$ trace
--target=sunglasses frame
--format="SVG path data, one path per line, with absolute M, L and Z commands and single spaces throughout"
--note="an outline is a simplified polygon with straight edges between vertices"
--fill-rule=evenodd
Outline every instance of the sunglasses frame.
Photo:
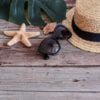
M 51 32 L 50 31 L 50 35 L 52 33 L 52 35 L 44 39 L 40 44 L 38 50 L 39 53 L 42 54 L 42 55 L 45 60 L 49 59 L 49 55 L 55 56 L 53 55 L 55 55 L 60 51 L 61 47 L 61 46 L 58 40 L 64 38 L 65 40 L 65 37 L 66 39 L 65 34 L 61 33 L 64 31 L 66 32 L 64 33 L 69 32 L 69 34 L 67 34 L 67 39 L 68 39 L 72 36 L 70 32 L 66 27 L 61 24 L 58 24 L 55 28 L 53 32 Z M 50 39 L 56 42 L 58 46 L 58 48 L 57 52 L 53 53 L 51 53 L 47 52 L 45 47 L 43 46 L 47 43 L 49 43 L 46 41 L 50 40 Z M 62 38 L 60 37 L 62 34 Z M 43 51 L 43 49 L 44 49 L 44 50 Z

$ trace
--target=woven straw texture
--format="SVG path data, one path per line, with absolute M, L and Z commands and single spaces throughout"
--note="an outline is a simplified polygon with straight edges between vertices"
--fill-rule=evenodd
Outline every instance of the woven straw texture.
M 81 49 L 92 52 L 100 53 L 100 42 L 93 42 L 84 40 L 76 35 L 71 26 L 72 24 L 72 20 L 74 15 L 74 19 L 77 26 L 81 29 L 85 31 L 92 32 L 100 34 L 100 12 L 99 14 L 100 10 L 100 1 L 98 0 L 77 0 L 76 5 L 76 7 L 71 9 L 66 15 L 66 20 L 63 21 L 63 24 L 70 30 L 72 34 L 72 38 L 68 40 L 73 44 L 73 45 Z

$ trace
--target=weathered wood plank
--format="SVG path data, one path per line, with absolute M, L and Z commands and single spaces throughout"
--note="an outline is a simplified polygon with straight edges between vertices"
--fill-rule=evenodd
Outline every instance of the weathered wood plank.
M 67 100 L 65 99 L 70 100 L 100 100 L 100 93 L 69 93 L 55 92 L 57 93 L 53 92 L 41 92 L 43 93 L 39 92 L 30 92 L 32 93 L 28 92 L 1 92 L 0 90 L 0 100 Z
M 15 66 L 13 65 L 20 66 L 42 66 L 46 65 L 51 66 L 60 66 L 64 65 L 62 66 L 71 65 L 99 65 L 100 63 L 100 56 L 99 54 L 89 53 L 82 51 L 73 47 L 66 42 L 64 41 L 62 44 L 62 49 L 61 54 L 58 55 L 54 57 L 52 57 L 52 59 L 48 61 L 45 61 L 40 58 L 41 57 L 36 55 L 38 55 L 36 52 L 37 47 L 39 44 L 41 40 L 37 40 L 39 39 L 35 40 L 32 40 L 33 44 L 33 47 L 31 49 L 27 49 L 22 46 L 23 45 L 19 46 L 17 44 L 17 46 L 7 49 L 1 49 L 0 52 L 1 50 L 0 55 L 1 55 L 0 59 L 0 62 L 2 66 Z M 0 29 L 4 30 L 8 30 L 13 29 L 11 30 L 16 30 L 20 27 L 19 26 L 5 21 L 3 20 L 1 20 L 0 23 Z M 0 42 L 1 42 L 0 44 L 5 43 L 8 41 L 9 37 L 4 36 L 1 32 L 0 37 Z M 28 29 L 26 30 L 34 31 L 32 30 L 36 31 L 40 31 L 41 30 L 37 27 L 30 26 L 26 28 Z M 38 38 L 44 38 L 44 36 L 42 35 Z M 37 62 L 35 58 L 39 59 L 38 60 Z
M 19 44 L 16 45 L 11 47 L 5 47 L 7 46 L 0 48 L 0 65 L 3 66 L 34 66 L 32 67 L 39 66 L 67 66 L 65 67 L 70 66 L 87 66 L 85 65 L 92 66 L 99 66 L 100 64 L 100 54 L 91 53 L 80 50 L 76 48 L 69 44 L 66 40 L 60 41 L 61 43 L 62 48 L 58 55 L 54 56 L 51 57 L 51 59 L 46 61 L 42 59 L 42 58 L 38 52 L 37 51 L 39 45 L 42 40 L 43 39 L 31 39 L 32 44 L 33 44 L 32 48 L 25 48 L 23 45 Z M 0 45 L 2 45 L 8 41 L 8 39 L 0 39 Z
M 42 34 L 41 36 L 36 39 L 38 40 L 34 39 L 31 39 L 33 44 L 33 47 L 31 48 L 26 48 L 22 46 L 24 45 L 19 45 L 19 46 L 17 45 L 13 47 L 9 48 L 1 48 L 0 51 L 0 65 L 5 66 L 71 66 L 75 65 L 76 66 L 89 65 L 96 66 L 100 65 L 100 55 L 98 54 L 85 52 L 80 50 L 76 48 L 71 46 L 68 42 L 63 41 L 61 42 L 62 48 L 61 52 L 59 54 L 48 61 L 44 61 L 37 52 L 37 49 L 40 43 L 41 39 L 45 38 L 44 37 Z M 9 30 L 16 30 L 20 27 L 19 26 L 9 22 L 2 20 L 0 20 L 0 31 Z M 9 37 L 4 36 L 2 32 L 0 32 L 0 45 L 1 45 L 5 43 L 9 40 Z M 32 30 L 37 31 L 41 31 L 38 27 L 30 26 L 26 28 L 28 29 L 26 30 L 34 31 Z M 75 0 L 64 0 L 70 4 L 75 4 Z M 39 60 L 36 60 L 37 59 Z
M 40 68 L 29 67 L 31 68 L 19 67 L 0 67 L 0 91 L 7 91 L 25 92 L 64 92 L 87 93 L 100 93 L 100 69 L 99 67 L 93 68 L 58 68 L 54 68 L 46 67 Z

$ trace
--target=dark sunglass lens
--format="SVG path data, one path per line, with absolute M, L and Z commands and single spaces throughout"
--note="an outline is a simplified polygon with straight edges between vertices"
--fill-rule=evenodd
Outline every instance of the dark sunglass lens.
M 62 32 L 63 37 L 68 39 L 71 38 L 72 34 L 71 33 L 68 29 L 64 30 Z
M 57 39 L 63 39 L 67 38 L 68 39 L 72 36 L 70 31 L 63 25 L 59 25 L 59 23 L 54 30 L 53 38 L 54 37 Z
M 51 39 L 49 41 L 48 39 L 47 46 L 47 52 L 50 54 L 56 54 L 58 52 L 59 48 L 59 46 L 55 40 Z
M 57 52 L 59 49 L 59 47 L 57 43 L 55 42 L 52 47 L 51 47 L 49 52 L 53 54 L 57 53 Z
M 53 55 L 57 53 L 59 51 L 60 47 L 56 40 L 55 40 L 51 38 L 46 38 L 46 39 L 42 41 L 39 47 L 39 52 L 43 54 Z

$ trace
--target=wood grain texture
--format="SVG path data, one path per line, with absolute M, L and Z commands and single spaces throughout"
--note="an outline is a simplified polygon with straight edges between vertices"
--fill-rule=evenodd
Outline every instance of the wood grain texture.
M 43 35 L 41 30 L 37 27 L 32 26 L 28 26 L 27 29 L 29 31 L 40 31 L 42 35 L 37 38 L 34 38 L 30 39 L 33 45 L 32 48 L 25 48 L 22 44 L 18 43 L 17 45 L 10 47 L 6 46 L 7 41 L 11 40 L 10 39 L 9 37 L 4 36 L 2 31 L 5 30 L 18 30 L 19 26 L 9 22 L 3 21 L 5 20 L 0 20 L 0 100 L 100 100 L 100 54 L 98 54 L 86 52 L 74 47 L 69 43 L 65 40 L 64 41 L 60 41 L 62 48 L 58 55 L 51 57 L 51 59 L 47 61 L 43 60 L 39 53 L 38 54 L 37 49 L 40 43 L 46 36 Z M 65 0 L 67 3 L 68 8 L 72 8 L 75 4 L 75 0 Z
M 62 48 L 58 55 L 49 57 L 52 59 L 48 60 L 43 60 L 43 58 L 41 56 L 37 51 L 39 45 L 42 40 L 43 39 L 32 39 L 29 41 L 31 41 L 33 45 L 32 48 L 26 48 L 21 44 L 20 43 L 14 46 L 10 47 L 5 46 L 0 49 L 0 62 L 1 66 L 28 66 L 26 67 L 31 66 L 35 67 L 38 66 L 46 66 L 50 67 L 48 66 L 54 67 L 54 66 L 58 67 L 63 66 L 84 66 L 85 68 L 86 64 L 88 66 L 99 66 L 100 64 L 100 54 L 98 54 L 86 52 L 74 47 L 65 40 L 61 41 L 60 41 Z M 0 44 L 2 45 L 8 41 L 10 40 L 8 39 L 0 39 L 1 43 Z
M 48 61 L 43 60 L 42 58 L 37 51 L 38 47 L 40 43 L 44 38 L 45 37 L 41 34 L 38 38 L 35 38 L 31 39 L 32 44 L 33 44 L 32 48 L 25 48 L 22 44 L 18 44 L 14 46 L 10 47 L 5 46 L 5 45 L 10 39 L 10 38 L 3 35 L 2 30 L 16 30 L 20 27 L 18 25 L 12 24 L 12 23 L 1 20 L 0 23 L 1 30 L 0 35 L 0 46 L 1 44 L 0 53 L 0 65 L 3 66 L 34 66 L 65 66 L 86 66 L 84 65 L 93 66 L 99 66 L 100 64 L 100 54 L 91 53 L 80 50 L 76 48 L 67 42 L 66 40 L 60 41 L 62 48 L 59 54 L 53 57 Z M 26 30 L 35 31 L 42 31 L 37 27 L 30 26 L 26 28 L 28 29 Z M 4 25 L 1 24 L 5 23 L 4 24 Z M 5 26 L 6 25 L 8 26 Z M 5 47 L 2 47 L 3 46 Z
M 64 68 L 57 68 L 41 67 L 37 68 L 33 67 L 25 68 L 27 67 L 0 67 L 0 91 L 8 91 L 8 94 L 10 91 L 21 92 L 54 92 L 58 92 L 79 93 L 100 93 L 100 69 L 99 67 L 93 68 L 94 67 L 88 68 L 70 68 L 72 67 Z
M 70 67 L 66 68 L 61 68 L 39 67 L 38 68 L 34 67 L 0 67 L 0 100 L 67 100 L 100 100 L 100 67 L 82 68 L 72 68 Z
M 40 36 L 37 38 L 35 38 L 31 39 L 32 44 L 33 44 L 32 48 L 25 48 L 22 44 L 18 44 L 14 46 L 10 47 L 5 46 L 5 45 L 10 39 L 9 37 L 5 36 L 4 36 L 2 31 L 7 30 L 18 30 L 19 26 L 9 22 L 2 20 L 0 20 L 0 46 L 1 44 L 0 51 L 0 65 L 3 66 L 34 66 L 32 67 L 39 66 L 51 66 L 49 67 L 56 66 L 74 66 L 84 66 L 85 68 L 86 64 L 88 66 L 99 66 L 100 64 L 100 54 L 91 53 L 80 50 L 70 44 L 65 40 L 64 41 L 60 41 L 61 43 L 62 48 L 59 54 L 53 57 L 48 61 L 43 60 L 42 58 L 37 51 L 38 47 L 40 43 L 44 38 L 45 36 L 42 35 L 42 32 L 39 27 L 29 26 L 27 28 L 28 31 L 41 31 L 41 36 Z M 75 1 L 71 1 L 69 0 L 68 3 L 75 4 Z
M 70 100 L 100 100 L 100 93 L 68 93 L 56 92 L 58 93 L 52 92 L 48 92 L 50 93 L 46 92 L 41 92 L 43 93 L 39 92 L 22 92 L 24 93 L 20 92 L 8 92 L 10 93 L 6 92 L 0 92 L 0 100 L 67 100 L 65 99 Z

